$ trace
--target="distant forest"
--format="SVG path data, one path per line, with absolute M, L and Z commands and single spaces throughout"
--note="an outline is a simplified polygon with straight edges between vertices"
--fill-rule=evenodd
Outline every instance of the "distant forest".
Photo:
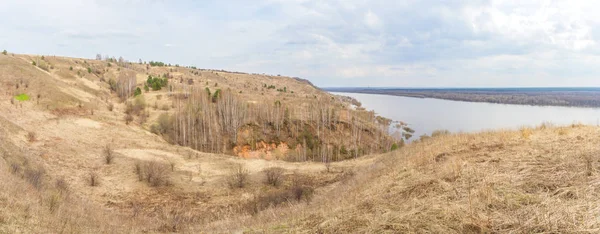
M 324 90 L 335 92 L 361 93 L 374 94 L 380 94 L 421 98 L 431 98 L 461 101 L 527 105 L 548 106 L 598 107 L 600 107 L 600 88 L 475 88 L 421 89 L 379 88 L 328 88 Z

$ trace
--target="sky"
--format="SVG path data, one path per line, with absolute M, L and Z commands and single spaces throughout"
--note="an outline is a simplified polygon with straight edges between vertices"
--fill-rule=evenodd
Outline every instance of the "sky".
M 98 54 L 124 58 L 131 61 L 161 61 L 167 63 L 254 73 L 278 74 L 304 78 L 321 87 L 546 87 L 558 86 L 579 87 L 600 86 L 600 24 L 599 3 L 595 1 L 509 1 L 495 0 L 485 1 L 341 0 L 224 0 L 217 1 L 165 0 L 52 0 L 0 0 L 0 50 L 5 49 L 13 53 L 39 54 L 91 58 Z

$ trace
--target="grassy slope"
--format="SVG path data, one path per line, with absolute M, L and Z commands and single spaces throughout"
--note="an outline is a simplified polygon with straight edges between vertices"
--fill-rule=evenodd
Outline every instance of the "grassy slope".
M 391 154 L 377 156 L 375 163 L 362 166 L 351 180 L 322 195 L 312 204 L 294 210 L 293 214 L 284 215 L 290 210 L 276 209 L 271 213 L 265 212 L 264 222 L 249 225 L 251 230 L 316 233 L 358 232 L 391 233 L 403 232 L 420 233 L 477 233 L 486 232 L 509 233 L 532 233 L 536 232 L 553 233 L 577 232 L 592 233 L 600 231 L 600 223 L 596 215 L 600 207 L 600 191 L 597 186 L 600 181 L 600 137 L 600 127 L 574 125 L 566 127 L 542 127 L 517 131 L 496 131 L 473 134 L 462 134 L 438 137 L 410 145 Z
M 14 56 L 0 56 L 0 83 L 4 91 L 0 95 L 0 140 L 0 232 L 66 232 L 103 233 L 180 231 L 187 232 L 230 232 L 234 231 L 299 232 L 425 232 L 448 233 L 495 231 L 500 232 L 597 232 L 598 190 L 598 128 L 589 126 L 555 127 L 441 136 L 410 145 L 390 154 L 374 155 L 332 164 L 332 172 L 326 172 L 323 164 L 256 160 L 245 160 L 233 157 L 195 152 L 183 147 L 170 145 L 137 124 L 125 125 L 123 115 L 124 106 L 111 97 L 105 84 L 88 73 L 82 78 L 68 77 L 83 69 L 82 60 L 67 58 L 47 58 L 57 68 L 49 73 L 32 66 L 29 56 Z M 263 168 L 278 166 L 286 170 L 286 184 L 295 174 L 314 180 L 317 191 L 312 203 L 292 202 L 262 211 L 252 216 L 240 208 L 254 197 L 273 189 L 261 184 Z M 137 160 L 154 160 L 174 165 L 170 187 L 153 188 L 138 180 L 133 168 Z M 230 74 L 223 77 L 207 72 L 199 79 L 218 80 L 219 85 L 244 88 L 244 82 L 259 79 L 292 87 L 296 84 L 272 77 Z M 251 182 L 247 188 L 235 190 L 227 189 L 225 180 L 236 165 L 242 165 L 250 171 Z M 38 168 L 45 170 L 41 185 L 35 188 L 24 171 Z M 101 150 L 108 143 L 118 154 L 113 165 L 104 165 Z M 101 180 L 99 187 L 90 187 L 87 180 L 90 172 L 97 172 Z M 31 100 L 15 104 L 9 102 L 18 92 L 31 95 Z M 29 86 L 13 92 L 15 83 L 21 78 L 27 79 Z M 58 180 L 66 180 L 69 190 L 63 195 L 57 184 Z M 282 98 L 283 94 L 269 89 L 269 97 Z M 295 90 L 308 89 L 301 92 L 313 92 L 311 88 L 299 83 Z M 158 101 L 159 93 L 152 93 L 147 102 Z M 112 113 L 106 107 L 110 101 L 116 104 Z M 58 112 L 49 111 L 60 106 L 70 111 Z M 36 133 L 33 141 L 28 140 L 28 132 Z M 11 173 L 13 165 L 19 165 L 19 172 Z M 117 72 L 114 66 L 109 73 Z

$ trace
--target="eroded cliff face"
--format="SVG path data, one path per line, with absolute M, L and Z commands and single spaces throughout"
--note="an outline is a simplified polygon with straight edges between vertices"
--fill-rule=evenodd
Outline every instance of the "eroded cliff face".
M 283 142 L 278 144 L 274 143 L 268 143 L 261 141 L 252 146 L 249 145 L 235 146 L 233 150 L 234 155 L 244 158 L 249 159 L 254 159 L 277 160 L 281 160 L 285 159 L 288 154 L 290 150 L 289 146 Z M 296 148 L 302 148 L 299 144 Z

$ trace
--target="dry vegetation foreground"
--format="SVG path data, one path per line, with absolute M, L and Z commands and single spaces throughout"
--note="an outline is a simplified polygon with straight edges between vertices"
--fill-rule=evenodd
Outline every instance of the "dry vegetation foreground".
M 25 131 L 3 119 L 2 126 L 2 159 L 0 163 L 0 232 L 63 232 L 72 233 L 173 232 L 196 233 L 200 232 L 301 233 L 387 232 L 440 233 L 562 233 L 566 232 L 593 233 L 600 231 L 598 216 L 600 209 L 600 137 L 600 128 L 592 126 L 541 127 L 514 131 L 498 131 L 469 134 L 442 135 L 411 144 L 392 153 L 371 156 L 333 164 L 328 168 L 321 164 L 238 159 L 225 156 L 195 153 L 189 156 L 190 151 L 166 144 L 160 149 L 150 149 L 144 143 L 155 140 L 153 136 L 132 142 L 114 142 L 115 151 L 118 156 L 112 164 L 106 165 L 102 153 L 104 144 L 95 141 L 97 152 L 68 144 L 83 140 L 84 136 L 62 141 L 65 148 L 57 147 L 63 155 L 43 149 L 59 140 L 40 133 L 33 144 L 29 142 Z M 154 159 L 174 162 L 175 168 L 168 177 L 170 185 L 153 187 L 150 183 L 140 182 L 135 170 L 136 160 Z M 91 127 L 91 120 L 61 120 L 62 129 L 84 125 Z M 89 171 L 95 171 L 100 179 L 99 185 L 90 186 Z M 246 185 L 237 188 L 240 175 L 247 175 Z M 277 166 L 281 172 L 266 173 L 262 170 Z M 21 133 L 7 139 L 9 130 Z M 277 175 L 280 184 L 270 184 Z M 310 194 L 304 193 L 307 186 L 311 186 Z M 39 133 L 52 132 L 50 127 Z M 124 135 L 128 131 L 113 131 Z M 42 175 L 37 182 L 38 169 Z M 89 146 L 93 142 L 79 142 Z M 90 134 L 101 136 L 99 131 Z

